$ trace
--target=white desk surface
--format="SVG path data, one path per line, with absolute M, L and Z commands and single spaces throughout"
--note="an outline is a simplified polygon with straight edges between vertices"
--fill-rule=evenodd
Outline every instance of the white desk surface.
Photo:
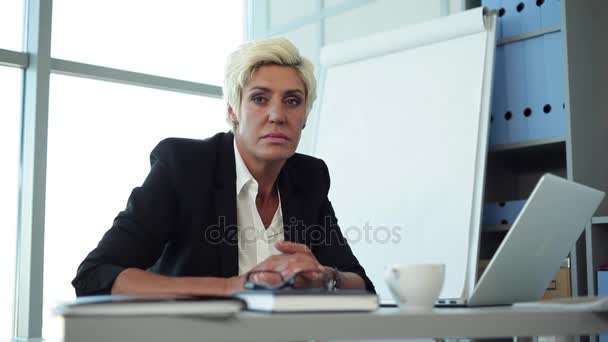
M 461 308 L 436 309 L 432 312 L 421 314 L 403 313 L 394 308 L 384 308 L 372 313 L 333 313 L 275 314 L 244 312 L 230 319 L 214 319 L 189 317 L 65 317 L 65 341 L 143 341 L 147 342 L 180 340 L 239 341 L 245 340 L 276 341 L 294 340 L 369 339 L 462 338 L 480 338 L 522 336 L 570 336 L 608 333 L 608 313 L 576 312 L 505 307 L 471 309 Z

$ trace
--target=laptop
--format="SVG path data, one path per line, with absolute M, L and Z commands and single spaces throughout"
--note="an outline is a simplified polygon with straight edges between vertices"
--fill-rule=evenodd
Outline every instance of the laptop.
M 568 255 L 605 196 L 604 192 L 546 173 L 539 181 L 525 205 L 507 233 L 483 274 L 465 299 L 439 299 L 436 306 L 474 306 L 507 305 L 519 302 L 536 301 L 541 299 L 545 290 L 558 271 L 562 262 Z

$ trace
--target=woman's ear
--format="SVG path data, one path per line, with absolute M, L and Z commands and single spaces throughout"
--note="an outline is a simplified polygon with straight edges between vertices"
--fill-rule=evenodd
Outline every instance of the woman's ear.
M 233 131 L 237 131 L 236 130 L 239 124 L 237 115 L 236 114 L 233 109 L 229 104 L 228 106 L 228 114 L 232 123 L 233 127 Z
M 229 104 L 227 109 L 229 117 L 232 122 L 238 121 L 237 118 L 237 116 L 233 109 Z

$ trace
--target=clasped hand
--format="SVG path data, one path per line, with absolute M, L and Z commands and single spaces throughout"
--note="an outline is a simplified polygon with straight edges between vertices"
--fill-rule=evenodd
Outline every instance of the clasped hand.
M 323 287 L 323 274 L 326 270 L 324 266 L 320 264 L 309 248 L 305 245 L 286 241 L 279 241 L 275 243 L 276 249 L 284 254 L 270 256 L 262 262 L 255 266 L 251 271 L 272 271 L 280 273 L 284 279 L 285 279 L 300 271 L 295 279 L 294 287 L 299 288 L 314 288 Z M 256 273 L 252 277 L 256 283 L 271 284 L 273 281 L 269 278 L 274 276 L 263 272 Z M 312 271 L 310 272 L 302 272 L 304 271 Z

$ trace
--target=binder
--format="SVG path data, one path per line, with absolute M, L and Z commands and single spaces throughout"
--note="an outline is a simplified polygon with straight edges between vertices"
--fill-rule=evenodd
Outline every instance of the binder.
M 501 7 L 504 11 L 501 22 L 503 38 L 519 35 L 523 33 L 523 22 L 521 13 L 525 11 L 525 6 L 523 11 L 518 11 L 518 6 L 525 5 L 524 1 L 508 0 L 501 0 Z
M 546 107 L 548 113 L 545 113 L 544 127 L 545 137 L 564 137 L 566 132 L 565 94 L 565 79 L 564 62 L 562 42 L 562 33 L 559 32 L 543 35 L 545 67 L 547 98 L 547 103 L 550 107 Z
M 506 122 L 504 118 L 504 114 L 507 108 L 506 99 L 506 71 L 504 58 L 504 46 L 498 46 L 495 52 L 494 79 L 491 108 L 490 131 L 490 145 L 506 144 Z
M 598 285 L 598 296 L 608 296 L 608 271 L 598 271 L 597 279 Z
M 527 90 L 525 103 L 521 104 L 524 107 L 523 112 L 529 131 L 526 140 L 532 140 L 541 139 L 552 135 L 550 128 L 547 124 L 549 117 L 553 113 L 543 113 L 544 107 L 548 104 L 548 108 L 553 108 L 550 104 L 548 86 L 550 81 L 547 73 L 553 71 L 546 68 L 546 58 L 552 58 L 546 55 L 545 43 L 544 37 L 538 37 L 524 41 L 524 47 L 526 75 L 525 86 Z
M 541 29 L 545 29 L 561 25 L 561 0 L 542 0 L 544 1 L 540 8 L 540 25 Z
M 517 201 L 496 202 L 492 202 L 484 204 L 482 224 L 485 225 L 512 224 L 515 220 L 523 208 L 527 200 L 515 200 Z
M 519 11 L 522 29 L 521 34 L 538 31 L 541 29 L 541 11 L 542 6 L 537 5 L 538 0 L 525 0 L 518 2 L 525 4 L 523 9 L 520 13 Z
M 504 57 L 506 73 L 505 74 L 505 81 L 506 110 L 502 118 L 506 128 L 505 143 L 511 143 L 528 140 L 529 136 L 527 122 L 523 115 L 524 106 L 527 97 L 525 55 L 525 49 L 524 41 L 518 41 L 504 45 Z
M 524 34 L 541 30 L 545 28 L 552 27 L 560 24 L 560 0 L 503 0 L 498 3 L 505 10 L 501 22 L 503 37 L 507 37 Z M 497 4 L 489 2 L 488 5 L 493 6 Z
M 598 271 L 597 275 L 598 291 L 597 290 L 598 296 L 608 296 L 608 271 Z M 599 341 L 602 342 L 608 342 L 608 335 L 602 335 L 604 336 L 599 336 Z
M 565 95 L 565 83 L 563 53 L 561 39 L 562 35 L 560 31 L 533 38 L 509 43 L 497 48 L 496 52 L 494 81 L 492 103 L 492 118 L 490 126 L 490 144 L 508 144 L 526 141 L 553 138 L 564 138 L 566 130 Z

